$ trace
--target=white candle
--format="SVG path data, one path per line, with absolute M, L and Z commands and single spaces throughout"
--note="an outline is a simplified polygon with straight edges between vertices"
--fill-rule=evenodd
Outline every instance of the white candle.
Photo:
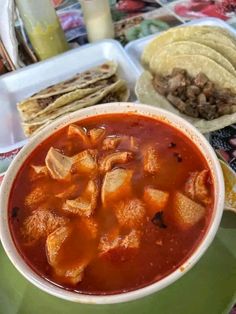
M 93 42 L 107 38 L 114 38 L 114 28 L 111 15 L 110 8 L 108 0 L 80 0 L 83 10 L 84 18 L 88 35 L 89 42 Z

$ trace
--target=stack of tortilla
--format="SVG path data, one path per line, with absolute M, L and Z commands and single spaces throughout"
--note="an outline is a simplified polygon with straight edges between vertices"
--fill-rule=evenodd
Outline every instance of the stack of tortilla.
M 79 109 L 97 104 L 111 102 L 127 101 L 129 97 L 129 91 L 124 81 L 118 78 L 117 73 L 117 64 L 113 62 L 106 62 L 106 63 L 88 70 L 78 75 L 71 79 L 47 88 L 27 99 L 17 104 L 17 107 L 21 117 L 23 130 L 26 136 L 30 136 L 34 134 L 57 118 L 62 116 L 70 112 L 73 112 Z
M 181 113 L 164 97 L 155 90 L 153 84 L 153 80 L 155 75 L 166 77 L 172 73 L 173 69 L 178 68 L 186 70 L 188 74 L 194 78 L 200 73 L 204 73 L 208 78 L 212 82 L 219 88 L 229 89 L 232 93 L 236 95 L 236 38 L 226 30 L 220 27 L 210 26 L 199 26 L 185 26 L 171 29 L 163 33 L 150 42 L 145 48 L 142 55 L 142 62 L 147 71 L 144 72 L 139 79 L 136 86 L 136 94 L 140 102 L 164 108 L 181 116 L 195 125 L 198 129 L 204 133 L 215 130 L 236 122 L 236 113 L 228 114 L 212 120 L 208 121 L 201 118 L 193 118 L 185 114 Z

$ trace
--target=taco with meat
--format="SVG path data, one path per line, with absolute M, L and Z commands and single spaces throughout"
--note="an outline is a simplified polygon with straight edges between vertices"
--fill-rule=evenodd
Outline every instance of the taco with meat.
M 24 132 L 26 136 L 31 136 L 49 124 L 56 119 L 74 111 L 87 107 L 98 104 L 112 102 L 124 102 L 128 100 L 129 96 L 129 89 L 128 89 L 125 81 L 121 80 L 117 80 L 117 81 L 96 91 L 85 97 L 81 99 L 72 102 L 51 112 L 47 112 L 33 119 L 28 122 L 23 122 L 22 124 Z
M 71 79 L 47 88 L 17 104 L 17 108 L 23 121 L 29 121 L 37 117 L 53 111 L 68 104 L 72 102 L 83 98 L 95 92 L 104 87 L 108 86 L 118 80 L 115 74 L 117 70 L 117 64 L 113 62 L 107 62 L 97 67 L 95 67 L 82 73 L 77 75 Z
M 215 130 L 236 122 L 236 77 L 226 69 L 209 58 L 201 55 L 178 55 L 174 56 L 170 55 L 162 56 L 153 73 L 145 71 L 138 80 L 136 86 L 136 94 L 140 102 L 160 107 L 172 112 L 181 116 L 197 127 L 200 131 L 204 133 Z

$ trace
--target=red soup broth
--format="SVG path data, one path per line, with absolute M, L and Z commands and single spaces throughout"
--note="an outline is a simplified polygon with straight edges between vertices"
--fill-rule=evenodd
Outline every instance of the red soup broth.
M 32 165 L 45 165 L 45 158 L 49 149 L 53 146 L 66 156 L 73 156 L 87 149 L 86 144 L 76 137 L 68 138 L 68 126 L 58 131 L 43 142 L 32 152 L 21 168 L 14 182 L 9 199 L 9 223 L 12 237 L 19 252 L 27 264 L 40 276 L 66 289 L 91 294 L 115 294 L 140 288 L 160 280 L 178 268 L 194 251 L 206 233 L 210 220 L 214 203 L 213 185 L 209 167 L 204 157 L 194 143 L 178 130 L 162 121 L 134 114 L 108 114 L 81 120 L 76 124 L 88 131 L 94 128 L 103 128 L 105 132 L 104 138 L 91 148 L 97 150 L 97 161 L 101 160 L 103 156 L 120 151 L 129 151 L 131 139 L 135 143 L 133 151 L 133 157 L 125 163 L 113 165 L 113 168 L 132 169 L 133 173 L 131 184 L 132 194 L 127 197 L 125 189 L 119 199 L 113 202 L 108 208 L 104 208 L 99 192 L 95 209 L 91 216 L 96 223 L 96 233 L 92 240 L 85 231 L 81 215 L 69 213 L 62 209 L 65 200 L 55 196 L 64 191 L 73 184 L 78 187 L 72 198 L 78 197 L 84 190 L 91 174 L 72 173 L 69 181 L 56 180 L 47 175 L 32 180 Z M 83 272 L 82 280 L 76 283 L 69 281 L 55 270 L 48 260 L 45 244 L 48 234 L 43 234 L 36 241 L 28 242 L 23 231 L 25 222 L 29 216 L 44 208 L 59 217 L 65 219 L 72 229 L 70 235 L 62 245 L 58 253 L 59 264 L 65 269 L 73 267 L 82 257 L 87 257 L 88 262 Z M 175 208 L 174 197 L 178 191 L 184 194 L 185 184 L 191 174 L 203 170 L 208 170 L 208 178 L 206 184 L 210 202 L 204 206 L 205 210 L 204 216 L 192 226 L 188 228 L 182 228 L 174 217 Z M 145 214 L 141 223 L 137 228 L 140 236 L 137 247 L 117 245 L 103 254 L 99 254 L 99 244 L 104 234 L 115 231 L 119 238 L 132 231 L 132 227 L 121 227 L 114 211 L 120 200 L 126 202 L 127 198 L 139 199 L 144 204 Z M 168 192 L 169 198 L 163 208 L 152 209 L 150 214 L 149 206 L 144 199 L 144 190 L 147 186 Z M 144 150 L 150 146 L 155 148 L 159 165 L 157 173 L 149 173 L 144 170 Z M 108 150 L 103 149 L 103 139 L 110 136 L 122 138 L 115 148 Z M 26 197 L 36 188 L 43 189 L 42 198 L 38 201 Z M 95 175 L 100 191 L 104 178 L 104 174 L 98 171 Z

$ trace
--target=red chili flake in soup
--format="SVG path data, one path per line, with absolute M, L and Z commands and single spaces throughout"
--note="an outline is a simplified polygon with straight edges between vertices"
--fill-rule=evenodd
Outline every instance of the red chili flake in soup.
M 205 234 L 212 212 L 214 199 L 211 175 L 206 161 L 194 143 L 177 130 L 161 121 L 133 114 L 115 114 L 89 118 L 66 127 L 54 134 L 36 148 L 23 165 L 16 178 L 12 189 L 9 204 L 9 221 L 12 236 L 19 252 L 34 271 L 46 279 L 65 288 L 83 293 L 98 294 L 110 294 L 133 290 L 157 281 L 174 271 L 188 258 Z

